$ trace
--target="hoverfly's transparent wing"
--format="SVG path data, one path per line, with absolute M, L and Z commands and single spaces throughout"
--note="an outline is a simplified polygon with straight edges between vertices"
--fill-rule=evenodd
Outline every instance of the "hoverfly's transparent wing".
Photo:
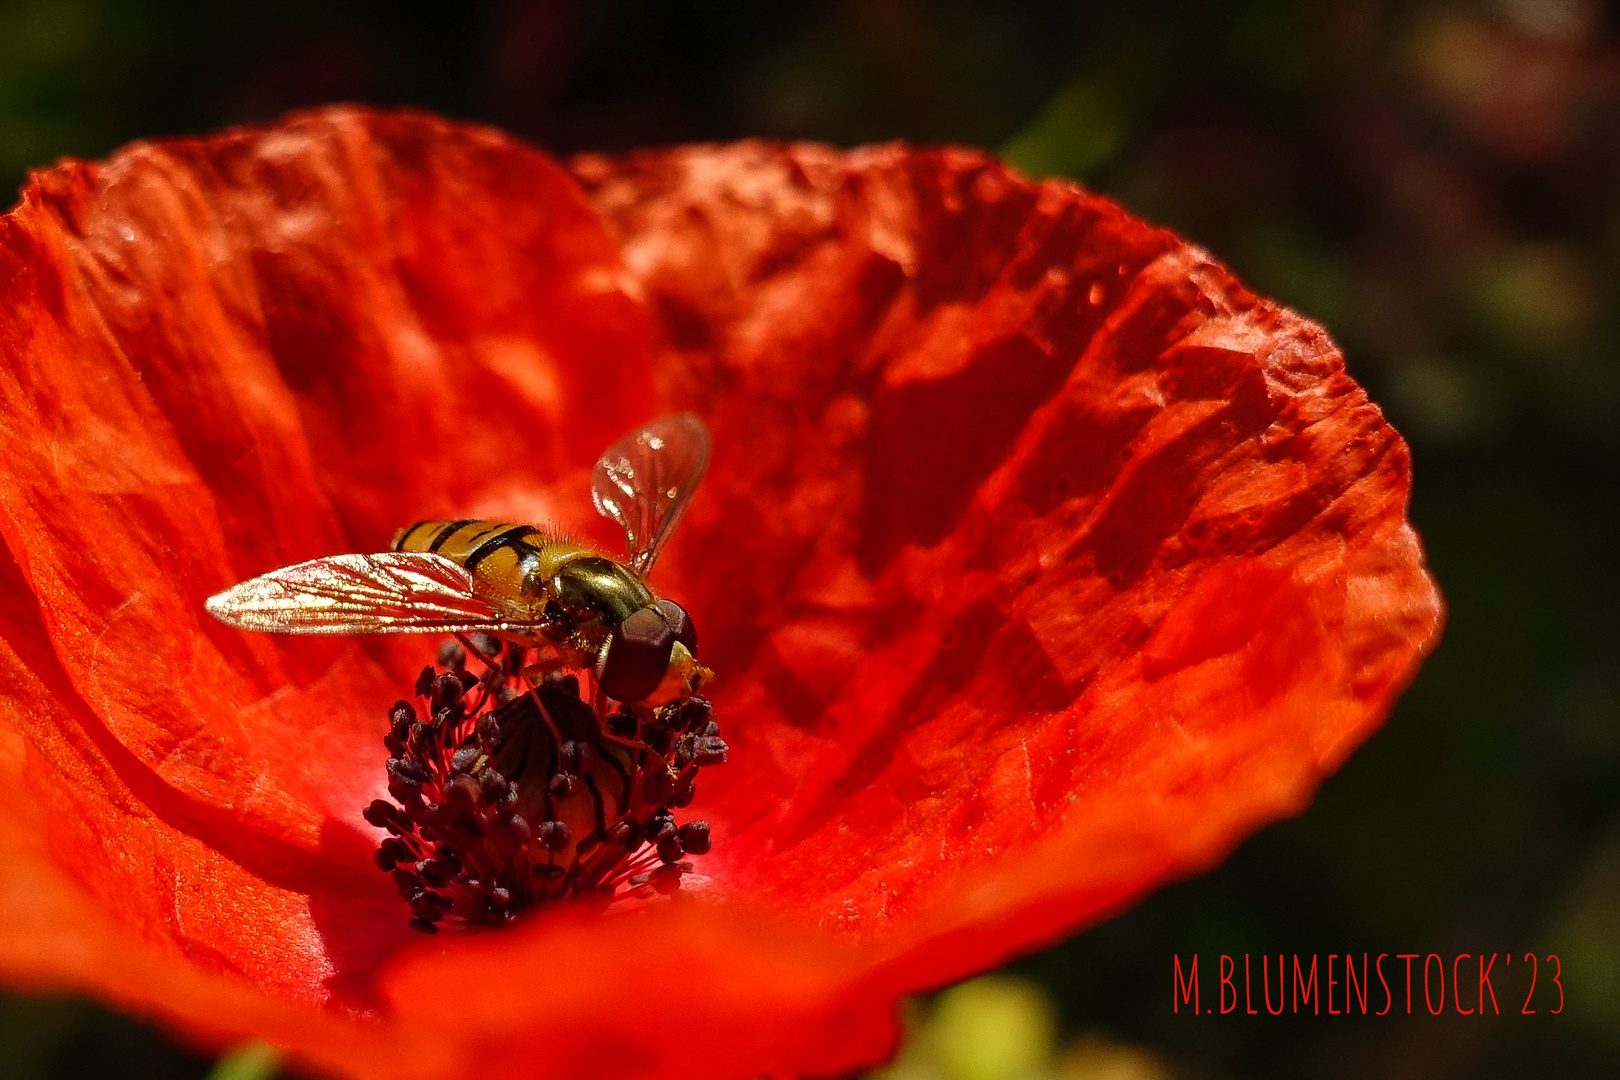
M 241 629 L 296 634 L 359 634 L 425 632 L 495 632 L 526 627 L 504 618 L 476 589 L 474 579 L 463 567 L 444 557 L 425 551 L 331 556 L 284 567 L 239 584 L 207 599 L 206 609 L 221 621 Z
M 604 452 L 596 464 L 592 480 L 593 498 L 599 513 L 625 528 L 629 564 L 638 574 L 647 574 L 679 521 L 708 464 L 710 441 L 703 422 L 689 413 L 660 418 L 617 441 Z

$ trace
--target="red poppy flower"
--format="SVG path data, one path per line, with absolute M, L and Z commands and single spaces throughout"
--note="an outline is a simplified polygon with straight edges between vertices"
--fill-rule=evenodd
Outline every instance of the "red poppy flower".
M 104 164 L 67 163 L 35 176 L 0 229 L 0 763 L 7 795 L 0 823 L 0 968 L 13 983 L 82 988 L 215 1041 L 256 1031 L 322 1071 L 380 1077 L 830 1074 L 881 1058 L 893 1041 L 896 997 L 966 975 L 1114 910 L 1159 882 L 1209 866 L 1260 823 L 1301 810 L 1315 787 L 1378 723 L 1438 631 L 1438 599 L 1405 516 L 1409 456 L 1318 327 L 1249 293 L 1200 250 L 1065 182 L 1029 183 L 977 151 L 734 144 L 557 163 L 488 129 L 344 107 L 216 137 L 132 145 Z M 247 576 L 319 555 L 384 549 L 400 524 L 434 516 L 554 521 L 613 550 L 618 540 L 590 511 L 587 470 L 606 443 L 652 416 L 683 408 L 707 419 L 716 449 L 708 479 L 653 580 L 695 615 L 731 757 L 695 801 L 715 836 L 700 879 L 670 900 L 615 914 L 557 904 L 500 931 L 417 935 L 372 855 L 380 835 L 360 814 L 384 789 L 386 712 L 435 649 L 427 639 L 308 639 L 247 635 L 206 618 L 203 598 Z

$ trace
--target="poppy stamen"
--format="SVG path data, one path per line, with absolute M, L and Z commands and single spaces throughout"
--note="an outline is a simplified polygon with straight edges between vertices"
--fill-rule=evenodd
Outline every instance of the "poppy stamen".
M 710 827 L 703 820 L 676 824 L 674 812 L 692 802 L 698 769 L 725 761 L 727 750 L 707 701 L 694 693 L 656 709 L 623 703 L 609 713 L 599 693 L 582 699 L 577 676 L 554 671 L 532 687 L 522 680 L 522 650 L 473 640 L 448 643 L 416 680 L 416 701 L 399 700 L 389 711 L 387 786 L 393 801 L 376 800 L 364 811 L 367 822 L 390 833 L 374 853 L 377 866 L 390 874 L 410 910 L 410 926 L 432 934 L 442 925 L 504 925 L 530 906 L 559 900 L 590 898 L 600 902 L 672 892 L 710 845 Z M 468 651 L 487 663 L 481 677 L 465 669 Z

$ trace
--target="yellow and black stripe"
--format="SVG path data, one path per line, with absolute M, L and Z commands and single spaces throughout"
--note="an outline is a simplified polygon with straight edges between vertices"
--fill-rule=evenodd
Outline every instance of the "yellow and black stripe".
M 517 603 L 543 604 L 547 585 L 566 562 L 596 553 L 580 545 L 558 539 L 528 525 L 470 519 L 417 522 L 397 532 L 392 550 L 433 552 L 454 561 L 479 578 L 493 593 Z
M 440 554 L 475 572 L 478 564 L 503 549 L 520 557 L 537 551 L 553 540 L 531 526 L 470 519 L 418 522 L 401 530 L 396 535 L 392 546 L 395 551 L 424 551 Z

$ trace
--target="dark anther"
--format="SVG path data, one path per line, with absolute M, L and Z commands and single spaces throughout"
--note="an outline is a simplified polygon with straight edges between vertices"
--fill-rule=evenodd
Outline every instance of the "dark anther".
M 406 804 L 420 797 L 421 783 L 402 776 L 390 774 L 388 781 L 388 792 L 399 802 Z
M 520 847 L 525 846 L 530 843 L 533 838 L 533 831 L 524 817 L 513 813 L 506 821 L 506 826 L 509 832 Z
M 689 778 L 685 784 L 671 797 L 670 804 L 676 808 L 683 808 L 689 805 L 695 797 L 695 778 Z
M 698 696 L 691 696 L 679 700 L 661 711 L 667 724 L 674 729 L 683 731 L 700 728 L 709 721 L 712 714 L 712 707 L 706 699 Z
M 479 677 L 464 669 L 458 673 L 462 688 L 463 693 L 469 691 L 479 683 Z
M 390 873 L 397 890 L 401 896 L 408 899 L 421 890 L 420 884 L 414 873 L 402 867 L 397 867 Z
M 416 863 L 415 869 L 425 883 L 431 887 L 441 887 L 449 882 L 452 875 L 442 863 L 433 859 L 425 859 Z
M 638 727 L 638 722 L 634 713 L 622 706 L 609 715 L 607 722 L 609 733 L 622 738 L 631 739 L 637 735 Z
M 661 805 L 667 802 L 674 789 L 674 779 L 666 768 L 648 769 L 641 774 L 638 795 L 644 802 L 656 805 Z
M 426 934 L 435 934 L 439 931 L 435 923 L 419 917 L 414 917 L 409 920 L 410 928 Z
M 432 687 L 435 676 L 434 669 L 430 666 L 426 666 L 418 676 L 415 685 L 416 696 L 426 697 Z
M 703 736 L 696 739 L 694 746 L 693 760 L 700 766 L 705 766 L 724 763 L 727 759 L 728 748 L 726 743 L 717 737 L 711 736 Z
M 420 762 L 412 759 L 404 758 L 389 758 L 386 767 L 388 772 L 392 775 L 396 775 L 415 782 L 419 784 L 431 778 L 431 774 L 428 768 Z
M 681 841 L 678 836 L 672 835 L 661 841 L 656 845 L 658 856 L 663 863 L 668 864 L 674 863 L 680 860 L 684 853 Z
M 698 820 L 682 825 L 679 831 L 680 844 L 688 854 L 699 855 L 706 854 L 711 848 L 710 826 L 706 821 Z
M 414 914 L 430 921 L 435 921 L 443 915 L 451 906 L 451 901 L 442 895 L 434 892 L 423 892 L 411 898 L 409 904 Z
M 387 872 L 392 871 L 397 864 L 391 853 L 380 847 L 373 852 L 373 859 L 378 869 Z
M 452 805 L 463 811 L 470 810 L 480 802 L 481 790 L 476 780 L 466 775 L 461 775 L 452 779 L 445 787 L 446 799 Z
M 571 841 L 571 831 L 567 824 L 561 821 L 549 820 L 541 823 L 537 828 L 536 834 L 541 844 L 550 851 L 559 851 L 565 849 Z
M 447 673 L 434 679 L 431 687 L 432 699 L 439 708 L 447 707 L 456 702 L 463 696 L 464 688 L 460 678 L 453 674 Z
M 660 894 L 669 895 L 679 890 L 682 873 L 690 871 L 692 865 L 688 863 L 678 863 L 671 865 L 666 865 L 659 868 L 651 874 L 651 884 Z
M 414 708 L 408 702 L 400 701 L 389 711 L 390 729 L 383 742 L 391 755 L 398 756 L 404 753 L 410 732 L 417 719 Z
M 394 805 L 384 800 L 378 799 L 369 804 L 363 812 L 364 819 L 370 824 L 378 828 L 386 828 L 396 821 L 397 810 Z
M 677 829 L 672 817 L 668 815 L 660 815 L 650 820 L 646 828 L 646 837 L 647 841 L 656 845 L 669 837 L 676 835 Z
M 470 744 L 462 747 L 456 751 L 451 760 L 451 769 L 456 772 L 469 772 L 482 752 L 481 748 L 475 744 Z
M 458 673 L 465 668 L 466 660 L 466 651 L 458 642 L 451 640 L 443 643 L 438 650 L 437 659 L 438 665 Z
M 579 694 L 579 684 L 578 679 L 575 675 L 562 671 L 554 671 L 546 674 L 542 681 L 542 687 L 546 690 L 567 697 L 577 698 Z
M 559 749 L 558 758 L 558 768 L 562 773 L 582 774 L 587 770 L 588 752 L 588 746 L 578 741 L 569 741 L 563 743 Z
M 572 795 L 579 787 L 579 778 L 573 774 L 563 773 L 557 773 L 552 776 L 548 783 L 548 791 L 555 798 L 561 799 Z
M 485 768 L 478 773 L 477 778 L 480 788 L 485 796 L 492 801 L 499 801 L 507 796 L 510 790 L 509 784 L 499 772 L 492 768 Z

